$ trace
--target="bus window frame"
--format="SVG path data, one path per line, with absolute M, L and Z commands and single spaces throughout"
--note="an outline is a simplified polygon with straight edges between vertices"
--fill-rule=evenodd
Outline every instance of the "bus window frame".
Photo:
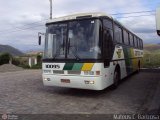
M 102 17 L 100 18 L 102 23 L 102 43 L 101 41 L 102 45 L 102 58 L 104 62 L 104 67 L 108 67 L 109 65 L 110 60 L 111 62 L 112 57 L 114 52 L 111 53 L 113 54 L 110 56 L 109 56 L 108 60 L 104 54 L 104 46 L 103 48 L 104 40 L 104 31 L 105 29 L 112 30 L 112 36 L 113 34 L 112 38 L 112 42 L 113 46 L 112 51 L 115 51 L 114 50 L 114 46 L 115 42 L 114 37 L 114 20 L 106 16 L 104 17 Z M 112 28 L 106 27 L 105 26 L 104 21 L 106 20 L 111 21 L 112 25 Z
M 129 36 L 130 46 L 134 47 L 134 35 L 130 32 L 129 31 Z
M 130 45 L 129 38 L 129 34 L 128 30 L 124 29 L 123 30 L 123 37 L 124 41 L 123 39 L 125 45 L 131 46 Z M 126 34 L 128 37 L 128 39 L 125 39 L 125 35 L 124 32 L 126 32 Z M 127 43 L 126 44 L 126 42 L 127 42 Z
M 123 27 L 120 26 L 122 25 L 120 25 L 115 22 L 113 24 L 113 32 L 114 38 L 114 42 L 120 44 L 124 44 L 123 33 Z M 116 31 L 115 27 L 117 27 L 121 29 L 121 38 L 122 36 L 121 42 L 116 40 L 115 39 L 116 34 L 115 36 L 115 29 Z
M 68 22 L 75 21 L 81 21 L 86 20 L 97 19 L 101 22 L 102 28 L 103 31 L 103 22 L 101 18 L 102 17 L 91 17 L 91 18 L 77 19 L 73 19 L 61 21 L 59 21 L 48 23 L 45 24 L 46 28 L 48 25 L 62 23 L 67 23 L 68 26 Z M 84 62 L 82 61 L 91 62 L 102 62 L 103 60 L 103 54 L 101 54 L 101 58 L 97 59 L 80 59 L 76 61 L 79 62 Z M 43 58 L 42 61 L 46 62 L 51 61 L 55 61 L 59 62 L 60 61 L 65 61 L 63 60 L 70 62 L 71 61 L 75 61 L 75 59 L 53 59 L 55 60 L 47 58 Z M 103 42 L 102 44 L 103 40 L 102 37 L 103 39 L 103 34 L 100 34 L 99 36 L 99 40 L 101 44 L 101 46 L 103 45 Z M 101 48 L 101 52 L 102 51 L 102 47 Z

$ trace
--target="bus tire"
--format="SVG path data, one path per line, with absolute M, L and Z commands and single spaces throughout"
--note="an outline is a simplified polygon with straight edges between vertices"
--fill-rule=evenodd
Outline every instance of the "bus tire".
M 138 66 L 137 73 L 141 72 L 140 71 L 141 65 L 140 66 L 140 61 L 138 62 Z
M 120 79 L 120 71 L 117 67 L 114 73 L 113 82 L 114 80 L 113 87 L 115 89 L 118 87 Z

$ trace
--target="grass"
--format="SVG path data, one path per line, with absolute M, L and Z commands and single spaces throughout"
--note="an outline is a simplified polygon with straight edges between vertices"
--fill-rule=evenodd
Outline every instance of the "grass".
M 143 67 L 146 68 L 159 68 L 160 66 L 160 45 L 158 44 L 147 44 L 149 45 L 145 45 L 144 48 L 144 52 L 143 63 Z

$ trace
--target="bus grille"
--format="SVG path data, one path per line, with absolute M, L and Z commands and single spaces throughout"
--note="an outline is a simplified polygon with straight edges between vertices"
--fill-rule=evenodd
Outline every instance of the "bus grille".
M 80 75 L 81 73 L 81 71 L 74 71 L 70 70 L 69 72 L 68 70 L 68 74 L 73 74 Z
M 64 71 L 62 70 L 53 70 L 53 73 L 56 74 L 64 74 Z

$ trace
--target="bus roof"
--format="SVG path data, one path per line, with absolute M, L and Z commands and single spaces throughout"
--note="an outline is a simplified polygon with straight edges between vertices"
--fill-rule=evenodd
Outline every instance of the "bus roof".
M 107 13 L 99 12 L 93 12 L 95 13 L 92 12 L 90 13 L 82 13 L 74 14 L 66 16 L 55 18 L 48 20 L 47 23 L 51 23 L 61 21 L 72 20 L 80 18 L 94 17 L 106 16 L 112 19 L 113 19 L 111 16 L 106 14 Z
M 138 37 L 138 36 L 134 34 L 134 32 L 133 32 L 125 27 L 125 26 L 115 19 L 112 19 L 114 18 L 109 15 L 103 12 L 90 12 L 88 13 L 81 13 L 69 15 L 55 18 L 51 19 L 50 19 L 45 23 L 47 24 L 57 22 L 69 20 L 73 20 L 82 18 L 86 18 L 97 17 L 106 16 L 113 20 L 113 21 L 121 26 L 127 30 L 131 32 L 132 32 L 132 34 L 133 34 Z

